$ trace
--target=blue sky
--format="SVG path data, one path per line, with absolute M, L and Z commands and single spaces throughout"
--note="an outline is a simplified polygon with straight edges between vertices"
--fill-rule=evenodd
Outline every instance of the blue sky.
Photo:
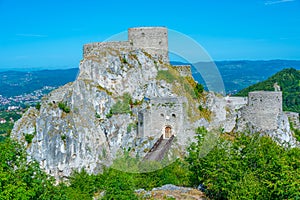
M 158 0 L 144 1 L 129 0 L 125 1 L 75 0 L 0 0 L 0 20 L 1 24 L 0 39 L 0 68 L 64 68 L 77 67 L 82 57 L 82 45 L 94 41 L 102 41 L 119 32 L 126 31 L 128 27 L 143 26 L 164 26 L 190 36 L 203 46 L 214 60 L 239 60 L 248 59 L 252 60 L 287 59 L 293 59 L 300 60 L 300 0 L 228 0 L 224 1 L 216 0 L 204 0 L 166 1 Z

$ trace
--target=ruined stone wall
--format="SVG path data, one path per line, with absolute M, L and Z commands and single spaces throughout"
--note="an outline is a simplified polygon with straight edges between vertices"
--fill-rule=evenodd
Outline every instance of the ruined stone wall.
M 294 128 L 299 129 L 300 129 L 299 113 L 293 112 L 284 112 L 288 117 L 290 122 L 293 123 Z
M 192 77 L 192 75 L 191 66 L 189 65 L 174 65 L 173 68 L 174 69 L 178 71 L 181 76 L 185 77 L 187 76 Z
M 105 49 L 115 49 L 121 51 L 127 51 L 127 52 L 131 51 L 135 49 L 128 41 L 121 41 L 117 42 L 97 42 L 83 45 L 83 58 L 85 58 L 89 56 L 98 56 L 99 51 Z
M 110 48 L 115 49 L 121 51 L 132 51 L 138 49 L 143 49 L 152 56 L 156 58 L 160 59 L 165 62 L 169 62 L 168 53 L 168 37 L 167 28 L 163 27 L 139 27 L 135 28 L 128 28 L 128 41 L 104 42 L 97 42 L 84 45 L 83 50 L 83 58 L 90 56 L 99 56 L 99 51 Z
M 239 109 L 244 106 L 248 104 L 248 98 L 246 97 L 234 97 L 226 96 L 225 98 L 227 106 L 229 106 L 235 109 Z
M 149 108 L 144 110 L 140 111 L 139 115 L 138 136 L 141 137 L 151 136 L 156 138 L 161 136 L 165 131 L 166 126 L 170 126 L 173 134 L 177 135 L 178 134 L 183 134 L 184 121 L 183 104 L 180 99 L 176 98 L 158 98 L 156 99 L 151 99 L 149 106 Z
M 167 28 L 163 27 L 138 27 L 134 28 L 129 28 L 128 31 L 128 40 L 135 48 L 139 48 L 143 49 L 147 52 L 153 56 L 163 60 L 165 62 L 169 62 L 168 53 L 168 33 Z
M 248 95 L 248 102 L 247 106 L 246 106 L 241 109 L 241 115 L 242 121 L 246 123 L 250 123 L 259 130 L 273 130 L 278 128 L 278 118 L 282 113 L 282 92 L 259 91 L 254 91 L 256 92 L 250 92 Z

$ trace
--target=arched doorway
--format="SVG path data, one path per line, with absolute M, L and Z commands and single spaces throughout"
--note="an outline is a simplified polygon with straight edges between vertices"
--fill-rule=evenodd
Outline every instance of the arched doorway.
M 172 130 L 170 126 L 166 126 L 165 129 L 164 138 L 170 138 L 172 135 Z

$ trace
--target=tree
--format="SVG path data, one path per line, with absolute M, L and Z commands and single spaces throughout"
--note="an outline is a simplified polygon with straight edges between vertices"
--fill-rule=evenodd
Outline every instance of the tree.
M 0 169 L 0 199 L 59 199 L 55 197 L 59 192 L 58 188 L 53 185 L 54 179 L 50 178 L 46 173 L 41 170 L 38 163 L 34 161 L 27 161 L 27 155 L 24 149 L 21 145 L 7 137 L 3 142 L 0 143 L 0 158 L 1 162 Z
M 204 184 L 207 189 L 206 193 L 213 199 L 296 199 L 300 197 L 300 159 L 299 161 L 300 152 L 299 148 L 289 149 L 285 149 L 277 144 L 269 138 L 260 136 L 257 134 L 250 136 L 241 133 L 234 135 L 234 139 L 229 140 L 222 136 L 215 147 L 204 157 L 199 157 L 199 152 L 203 141 L 201 136 L 208 132 L 200 128 L 196 136 L 197 142 L 192 143 L 188 150 L 189 154 L 186 159 L 195 177 L 194 182 L 195 185 Z

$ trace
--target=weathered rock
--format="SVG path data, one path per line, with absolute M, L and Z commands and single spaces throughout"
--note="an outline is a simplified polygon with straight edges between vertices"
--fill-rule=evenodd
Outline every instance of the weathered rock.
M 132 149 L 131 154 L 142 156 L 146 153 L 160 136 L 161 132 L 138 139 L 137 134 L 138 111 L 150 107 L 149 102 L 143 102 L 144 97 L 153 98 L 182 98 L 172 91 L 172 84 L 156 78 L 158 70 L 168 70 L 167 65 L 153 58 L 141 50 L 137 50 L 130 52 L 124 52 L 113 49 L 99 49 L 100 57 L 86 57 L 80 64 L 80 74 L 76 80 L 52 92 L 43 98 L 40 110 L 31 107 L 16 124 L 12 132 L 12 137 L 24 143 L 30 156 L 38 161 L 48 174 L 54 175 L 58 179 L 62 177 L 68 177 L 74 169 L 84 168 L 88 173 L 98 173 L 104 165 L 110 165 L 112 160 L 126 149 Z M 184 126 L 181 132 L 183 138 L 193 137 L 195 127 L 183 121 L 188 119 L 184 117 L 181 121 Z M 142 102 L 138 105 L 129 107 L 129 102 L 124 103 L 126 94 L 130 97 L 132 102 Z M 33 140 L 29 142 L 25 140 L 25 134 L 35 134 Z M 115 113 L 111 113 L 113 109 L 120 109 Z
M 157 188 L 154 188 L 150 191 L 145 191 L 144 189 L 140 189 L 135 191 L 137 195 L 143 199 L 170 199 L 168 198 L 177 199 L 188 199 L 193 200 L 193 199 L 197 200 L 201 200 L 208 199 L 203 192 L 193 188 L 183 187 L 176 186 L 171 184 L 167 184 Z

